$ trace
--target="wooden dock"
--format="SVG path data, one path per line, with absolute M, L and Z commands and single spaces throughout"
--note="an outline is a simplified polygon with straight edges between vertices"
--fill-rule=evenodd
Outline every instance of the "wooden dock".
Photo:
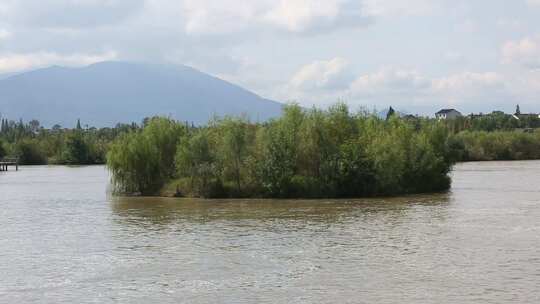
M 18 158 L 2 158 L 4 159 L 0 159 L 0 171 L 8 171 L 10 166 L 13 167 L 15 167 L 15 170 L 18 171 L 19 162 Z

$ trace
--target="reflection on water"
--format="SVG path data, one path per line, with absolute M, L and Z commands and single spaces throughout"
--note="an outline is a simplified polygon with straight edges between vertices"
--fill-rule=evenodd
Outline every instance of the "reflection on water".
M 114 302 L 139 303 L 422 303 L 540 303 L 540 162 L 463 163 L 455 168 L 453 189 L 448 193 L 390 198 L 347 200 L 208 200 L 151 198 L 117 198 L 106 195 L 108 175 L 104 167 L 23 167 L 20 172 L 0 173 L 0 236 L 0 303 L 93 303 Z
M 272 221 L 279 220 L 311 222 L 325 222 L 330 223 L 380 212 L 389 217 L 398 217 L 405 214 L 412 208 L 419 206 L 439 206 L 449 203 L 450 194 L 445 193 L 439 194 L 419 195 L 394 198 L 386 198 L 346 200 L 264 200 L 260 199 L 214 200 L 157 198 L 117 197 L 110 198 L 112 211 L 122 220 L 129 222 L 150 222 L 154 224 L 169 224 L 176 221 L 203 223 L 214 221 L 245 221 L 249 220 L 264 221 Z

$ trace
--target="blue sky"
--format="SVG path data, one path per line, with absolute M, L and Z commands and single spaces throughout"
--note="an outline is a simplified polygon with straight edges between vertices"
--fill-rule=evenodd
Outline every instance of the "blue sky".
M 497 109 L 512 111 L 519 102 L 523 111 L 540 111 L 540 0 L 399 0 L 249 0 L 0 0 L 0 73 L 11 73 L 53 65 L 80 66 L 104 60 L 121 60 L 185 64 L 241 85 L 265 97 L 283 101 L 296 101 L 304 105 L 326 106 L 341 99 L 353 107 L 384 108 L 390 105 L 409 112 L 426 114 L 443 107 L 454 107 L 465 112 L 486 112 Z

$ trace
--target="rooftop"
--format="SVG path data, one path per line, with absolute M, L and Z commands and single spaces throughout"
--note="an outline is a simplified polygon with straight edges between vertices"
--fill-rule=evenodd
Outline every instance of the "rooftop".
M 446 114 L 452 112 L 460 112 L 454 109 L 443 109 L 436 113 L 437 114 Z

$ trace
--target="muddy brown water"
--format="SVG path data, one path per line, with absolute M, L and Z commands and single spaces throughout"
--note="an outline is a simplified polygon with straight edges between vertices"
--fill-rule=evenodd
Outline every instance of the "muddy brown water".
M 107 194 L 108 174 L 104 167 L 21 167 L 19 172 L 0 172 L 0 303 L 540 303 L 540 161 L 526 162 L 495 162 L 458 164 L 453 173 L 453 187 L 449 193 L 380 199 L 334 200 L 219 200 L 211 201 L 151 198 L 114 198 Z

